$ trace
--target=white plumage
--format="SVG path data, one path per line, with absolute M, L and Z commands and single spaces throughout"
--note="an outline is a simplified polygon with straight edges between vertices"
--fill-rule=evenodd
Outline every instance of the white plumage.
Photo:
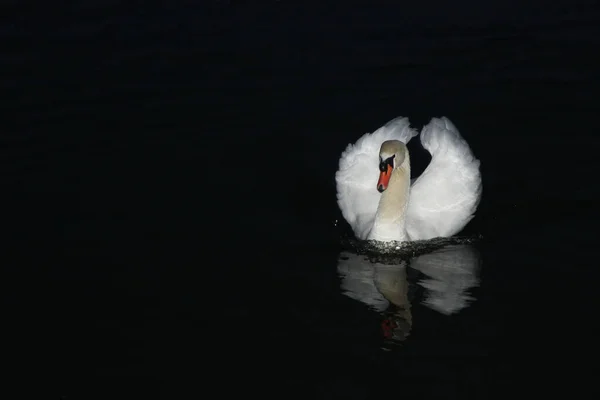
M 411 184 L 409 191 L 406 212 L 396 237 L 389 240 L 419 240 L 451 236 L 461 231 L 473 217 L 481 197 L 482 188 L 479 164 L 468 145 L 456 128 L 446 117 L 432 119 L 421 131 L 420 138 L 423 147 L 431 153 L 432 159 L 422 175 Z M 377 190 L 376 186 L 379 174 L 379 153 L 382 142 L 389 140 L 397 140 L 406 144 L 419 133 L 410 126 L 408 118 L 399 117 L 394 119 L 374 132 L 365 134 L 354 144 L 349 144 L 341 156 L 336 178 L 338 204 L 343 216 L 352 228 L 357 238 L 367 239 L 375 222 L 378 207 L 382 195 Z

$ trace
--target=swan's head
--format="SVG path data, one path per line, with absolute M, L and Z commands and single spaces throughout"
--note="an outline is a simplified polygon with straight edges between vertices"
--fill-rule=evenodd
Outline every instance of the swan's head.
M 385 191 L 388 186 L 390 178 L 394 169 L 398 168 L 404 162 L 407 151 L 406 145 L 402 142 L 397 140 L 389 140 L 382 143 L 379 154 L 379 164 L 380 176 L 377 185 L 377 190 L 381 192 Z

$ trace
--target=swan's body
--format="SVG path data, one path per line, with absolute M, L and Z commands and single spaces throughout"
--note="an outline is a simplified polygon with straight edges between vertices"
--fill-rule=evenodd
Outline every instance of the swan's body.
M 336 176 L 338 204 L 344 217 L 352 228 L 357 238 L 381 241 L 400 241 L 419 240 L 451 236 L 461 231 L 473 217 L 479 203 L 482 189 L 479 162 L 474 156 L 469 146 L 449 120 L 444 118 L 434 118 L 421 130 L 420 139 L 423 147 L 431 153 L 431 162 L 419 178 L 411 184 L 409 152 L 405 145 L 418 133 L 410 127 L 408 118 L 396 118 L 372 133 L 363 135 L 355 144 L 350 144 L 342 154 Z

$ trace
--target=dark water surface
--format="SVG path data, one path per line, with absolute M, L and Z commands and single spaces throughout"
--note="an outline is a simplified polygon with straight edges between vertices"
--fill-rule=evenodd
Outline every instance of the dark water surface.
M 523 380 L 530 383 L 548 356 L 588 354 L 595 261 L 594 236 L 597 184 L 588 177 L 597 165 L 599 90 L 600 11 L 594 2 L 531 3 L 501 2 L 489 7 L 468 1 L 443 5 L 431 2 L 395 8 L 382 1 L 354 10 L 328 0 L 317 5 L 271 2 L 258 6 L 230 1 L 165 5 L 90 1 L 69 8 L 6 6 L 7 21 L 2 25 L 4 114 L 0 150 L 6 205 L 5 320 L 10 368 L 22 383 L 15 399 L 31 388 L 47 399 L 224 397 L 230 394 L 323 399 L 419 396 L 423 398 L 486 398 Z M 478 215 L 460 235 L 474 243 L 451 243 L 386 262 L 366 258 L 348 242 L 349 227 L 343 222 L 335 201 L 334 177 L 339 156 L 346 145 L 401 114 L 419 128 L 433 116 L 449 116 L 482 162 L 484 192 Z M 414 141 L 409 147 L 415 176 L 426 167 L 429 155 Z M 549 369 L 561 376 L 578 367 L 559 363 Z M 568 383 L 573 394 L 583 386 Z

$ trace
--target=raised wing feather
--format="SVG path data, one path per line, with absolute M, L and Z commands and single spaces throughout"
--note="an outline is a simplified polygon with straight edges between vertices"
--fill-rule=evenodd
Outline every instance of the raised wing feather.
M 425 172 L 412 184 L 406 218 L 406 227 L 408 235 L 411 240 L 418 240 L 452 236 L 460 231 L 473 217 L 480 200 L 482 191 L 481 175 L 479 168 L 480 162 L 474 156 L 469 146 L 448 118 L 434 118 L 423 128 L 420 137 L 423 147 L 431 153 L 432 159 Z
M 337 200 L 343 216 L 352 228 L 357 238 L 365 239 L 371 229 L 381 194 L 376 190 L 376 184 L 379 176 L 378 163 L 379 152 L 382 142 L 389 140 L 399 140 L 407 144 L 417 133 L 410 125 L 408 118 L 399 117 L 392 120 L 371 134 L 365 134 L 354 144 L 349 144 L 341 156 L 339 163 L 339 169 L 336 174 Z

